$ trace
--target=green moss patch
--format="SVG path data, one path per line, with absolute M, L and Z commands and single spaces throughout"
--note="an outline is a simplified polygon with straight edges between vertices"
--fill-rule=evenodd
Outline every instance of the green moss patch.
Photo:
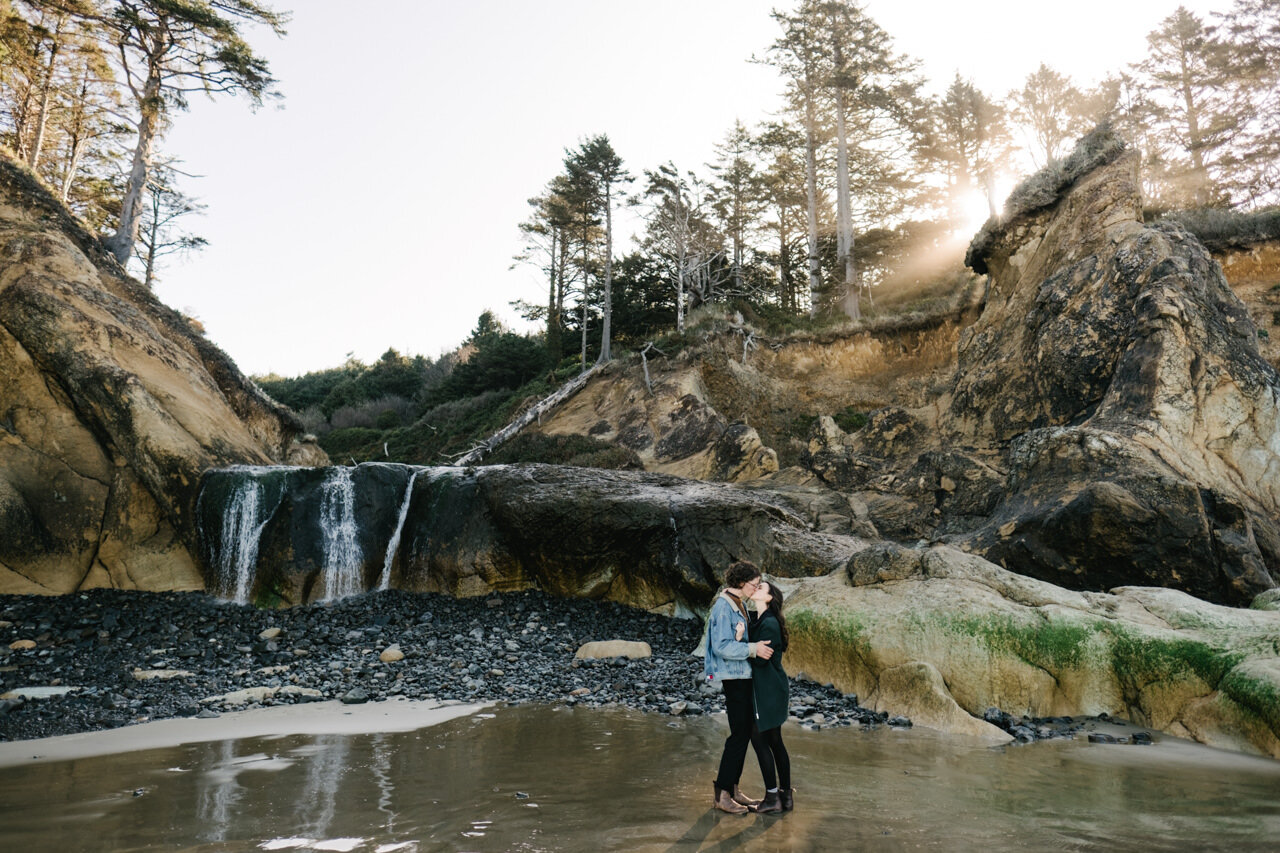
M 871 647 L 866 635 L 866 625 L 855 614 L 825 615 L 802 609 L 787 613 L 787 624 L 789 633 L 795 638 L 802 638 L 806 641 L 828 647 L 845 647 L 864 657 L 870 653 Z

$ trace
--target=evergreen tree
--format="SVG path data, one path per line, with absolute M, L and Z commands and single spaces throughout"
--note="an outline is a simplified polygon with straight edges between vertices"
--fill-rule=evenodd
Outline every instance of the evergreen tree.
M 718 160 L 709 166 L 717 179 L 712 185 L 712 205 L 719 217 L 722 229 L 728 240 L 731 251 L 731 279 L 734 295 L 745 294 L 744 271 L 748 237 L 758 217 L 762 203 L 760 180 L 751 157 L 753 153 L 753 141 L 746 127 L 738 120 L 716 149 Z
M 274 81 L 266 59 L 255 53 L 243 35 L 244 27 L 263 25 L 282 37 L 288 17 L 255 0 L 29 0 L 30 4 L 51 15 L 66 15 L 89 27 L 117 59 L 119 70 L 136 112 L 136 135 L 115 234 L 106 241 L 118 261 L 126 264 L 132 254 L 143 214 L 145 192 L 154 166 L 157 143 L 175 111 L 186 107 L 189 93 L 244 94 L 257 104 L 273 93 Z
M 997 201 L 995 197 L 994 177 L 1002 162 L 1008 155 L 1009 141 L 1004 108 L 972 84 L 957 74 L 951 85 L 936 106 L 935 149 L 937 157 L 944 163 L 955 191 L 952 198 L 961 198 L 969 188 L 980 187 L 986 196 L 990 216 L 997 216 Z
M 1229 55 L 1223 44 L 1196 15 L 1181 6 L 1147 36 L 1149 57 L 1136 67 L 1157 108 L 1152 115 L 1160 131 L 1160 141 L 1174 169 L 1170 171 L 1174 183 L 1164 201 L 1175 206 L 1204 206 L 1225 204 L 1227 198 L 1215 186 L 1215 176 L 1226 164 L 1231 144 L 1248 118 L 1248 108 L 1238 88 L 1230 86 Z
M 819 120 L 820 102 L 824 77 L 823 65 L 826 52 L 817 18 L 813 13 L 813 3 L 806 0 L 794 14 L 775 11 L 771 13 L 782 29 L 782 33 L 769 49 L 766 61 L 778 68 L 786 80 L 788 101 L 792 111 L 800 116 L 805 138 L 806 239 L 811 316 L 815 316 L 820 308 L 823 287 L 819 243 L 819 193 L 817 173 L 818 151 L 824 139 Z
M 772 232 L 776 240 L 777 297 L 779 306 L 792 313 L 799 312 L 801 287 L 795 273 L 802 268 L 796 263 L 797 237 L 803 233 L 806 203 L 804 187 L 805 173 L 803 161 L 804 134 L 786 125 L 774 123 L 764 128 L 753 142 L 765 164 L 760 175 L 763 226 Z
M 1219 29 L 1231 78 L 1231 85 L 1238 89 L 1240 98 L 1249 105 L 1241 123 L 1241 132 L 1235 141 L 1235 155 L 1230 186 L 1237 202 L 1253 207 L 1280 204 L 1280 4 L 1272 0 L 1236 0 L 1234 6 L 1223 16 Z
M 612 256 L 613 240 L 612 221 L 614 198 L 619 186 L 634 180 L 623 167 L 622 160 L 613 149 L 606 135 L 598 135 L 585 141 L 574 151 L 566 152 L 565 166 L 568 177 L 572 185 L 594 197 L 596 208 L 603 216 L 604 228 L 602 307 L 601 346 L 599 362 L 611 361 L 611 333 L 613 261 Z
M 1029 75 L 1021 88 L 1010 93 L 1009 99 L 1012 104 L 1012 117 L 1030 136 L 1031 144 L 1028 148 L 1033 162 L 1037 169 L 1064 156 L 1076 139 L 1088 132 L 1095 123 L 1089 99 L 1066 77 L 1043 63 Z
M 680 174 L 673 164 L 667 162 L 656 170 L 645 172 L 646 187 L 639 201 L 645 208 L 646 231 L 642 245 L 651 258 L 664 268 L 674 296 L 675 324 L 677 331 L 683 331 L 688 303 L 696 285 L 720 252 L 720 238 L 708 219 L 701 180 L 691 173 Z

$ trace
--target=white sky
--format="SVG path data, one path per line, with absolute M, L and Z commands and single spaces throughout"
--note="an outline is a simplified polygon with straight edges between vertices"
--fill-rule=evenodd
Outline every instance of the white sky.
M 561 169 L 564 150 L 590 135 L 606 133 L 634 176 L 667 160 L 699 172 L 736 118 L 751 126 L 776 110 L 781 84 L 772 69 L 748 63 L 777 36 L 770 9 L 795 5 L 771 0 L 389 0 L 364 7 L 340 0 L 273 0 L 274 8 L 294 10 L 288 37 L 254 39 L 280 81 L 285 105 L 251 112 L 243 101 L 194 99 L 191 111 L 178 115 L 164 147 L 200 178 L 184 185 L 210 209 L 192 225 L 211 245 L 162 273 L 159 298 L 203 320 L 209 335 L 248 373 L 293 375 L 340 365 L 349 353 L 369 363 L 389 347 L 434 357 L 460 343 L 486 308 L 519 328 L 511 299 L 542 300 L 546 289 L 534 268 L 511 266 L 530 199 Z M 992 94 L 1005 94 L 1044 61 L 1083 85 L 1144 56 L 1145 35 L 1180 4 L 1175 0 L 1078 0 L 1066 5 L 1010 0 L 866 0 L 865 7 L 904 51 L 921 59 L 934 89 L 944 88 L 958 71 Z M 1227 8 L 1230 0 L 1182 0 L 1201 15 Z

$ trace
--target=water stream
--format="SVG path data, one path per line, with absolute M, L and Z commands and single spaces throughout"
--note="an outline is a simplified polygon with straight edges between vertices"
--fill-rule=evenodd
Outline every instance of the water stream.
M 219 592 L 237 603 L 247 603 L 256 567 L 261 535 L 270 517 L 270 513 L 263 513 L 264 486 L 256 480 L 245 479 L 232 496 L 222 523 L 215 560 L 220 586 Z
M 1226 753 L 1164 736 L 1153 747 L 1060 741 L 996 748 L 923 730 L 787 730 L 797 786 L 796 811 L 780 817 L 731 817 L 710 810 L 711 779 L 726 729 L 722 717 L 678 719 L 629 711 L 522 706 L 467 717 L 415 732 L 298 736 L 214 742 L 55 763 L 12 766 L 0 773 L 0 847 L 31 853 L 151 849 L 196 851 L 300 850 L 411 851 L 651 851 L 878 850 L 1273 851 L 1280 834 L 1280 762 Z M 753 758 L 749 758 L 744 788 L 759 789 Z
M 354 510 L 355 492 L 352 469 L 344 466 L 336 466 L 330 469 L 321 487 L 320 527 L 323 539 L 324 564 L 322 570 L 323 600 L 330 601 L 357 594 L 364 591 L 361 575 L 362 553 L 357 537 L 358 533 Z
M 418 476 L 424 469 L 416 467 L 409 479 L 401 502 L 396 526 L 388 545 L 378 586 L 378 590 L 385 590 L 390 588 L 391 571 L 393 562 L 399 547 L 403 530 L 409 510 L 414 484 Z

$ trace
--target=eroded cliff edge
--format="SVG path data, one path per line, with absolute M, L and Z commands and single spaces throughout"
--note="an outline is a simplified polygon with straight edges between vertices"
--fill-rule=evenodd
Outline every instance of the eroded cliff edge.
M 243 463 L 324 462 L 322 452 L 294 441 L 301 429 L 293 415 L 261 393 L 221 351 L 127 275 L 80 224 L 19 165 L 0 158 L 0 593 L 65 593 L 84 588 L 201 589 L 204 581 L 192 554 L 194 538 L 193 509 L 202 472 L 212 467 Z

